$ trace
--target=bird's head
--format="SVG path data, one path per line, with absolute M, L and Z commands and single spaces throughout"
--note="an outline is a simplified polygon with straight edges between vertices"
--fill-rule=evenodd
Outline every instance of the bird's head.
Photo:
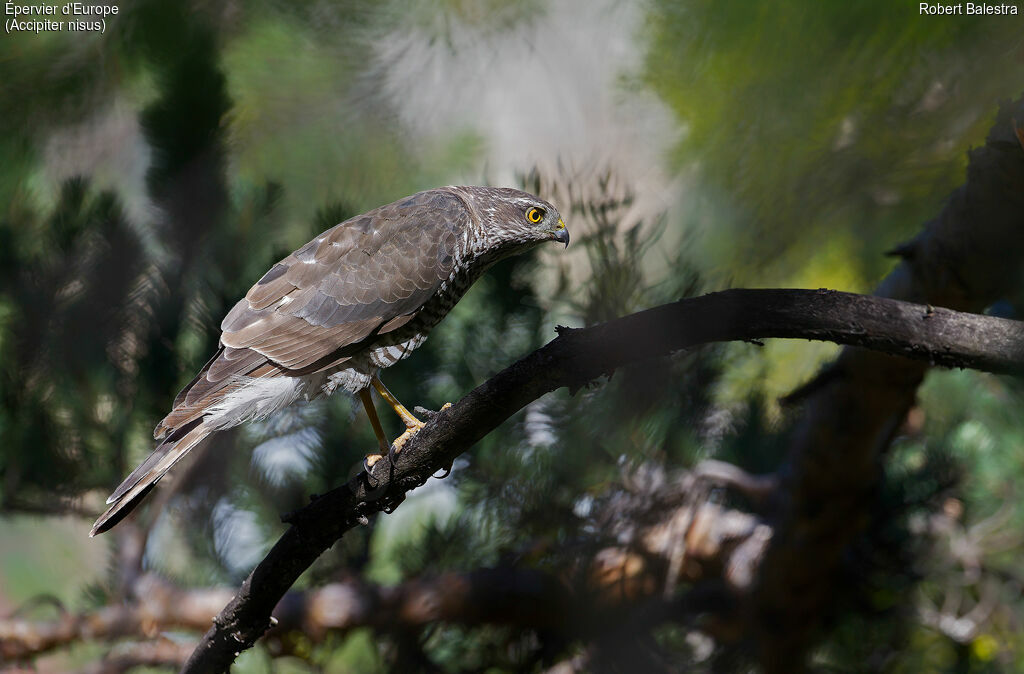
M 467 200 L 478 218 L 482 240 L 490 251 L 501 251 L 501 257 L 517 253 L 546 241 L 556 241 L 569 246 L 569 233 L 557 209 L 547 201 L 526 192 L 510 188 L 474 187 L 457 188 Z

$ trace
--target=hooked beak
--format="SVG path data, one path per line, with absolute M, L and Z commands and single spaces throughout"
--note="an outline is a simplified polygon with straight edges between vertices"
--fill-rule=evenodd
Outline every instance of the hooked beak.
M 564 243 L 565 247 L 569 246 L 570 237 L 569 233 L 562 219 L 560 217 L 556 229 L 552 231 L 552 238 L 557 241 Z

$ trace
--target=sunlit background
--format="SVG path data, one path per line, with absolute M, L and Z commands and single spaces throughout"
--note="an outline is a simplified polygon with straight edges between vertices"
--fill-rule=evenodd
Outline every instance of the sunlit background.
M 246 1 L 214 3 L 131 0 L 98 32 L 0 35 L 0 615 L 54 616 L 53 599 L 70 612 L 100 606 L 119 596 L 123 534 L 86 538 L 107 493 L 152 448 L 151 429 L 216 346 L 220 318 L 273 262 L 340 220 L 419 190 L 447 184 L 493 184 L 525 188 L 553 201 L 565 215 L 575 243 L 504 262 L 476 285 L 413 358 L 388 371 L 385 380 L 403 401 L 435 409 L 554 337 L 554 326 L 589 324 L 697 293 L 729 287 L 825 287 L 868 293 L 895 263 L 884 253 L 917 232 L 965 177 L 966 150 L 983 142 L 1000 100 L 1024 93 L 1024 17 L 920 17 L 915 1 L 758 3 L 712 0 L 631 2 L 610 0 Z M 803 341 L 717 347 L 620 372 L 610 381 L 572 396 L 563 390 L 534 402 L 457 462 L 451 478 L 430 481 L 395 512 L 347 535 L 306 575 L 305 586 L 353 574 L 385 585 L 442 571 L 478 569 L 545 543 L 543 566 L 562 563 L 558 547 L 586 533 L 588 504 L 624 474 L 643 466 L 669 471 L 715 456 L 760 472 L 776 466 L 788 420 L 776 400 L 810 377 L 837 348 Z M 935 372 L 922 390 L 915 431 L 898 440 L 889 459 L 887 512 L 867 543 L 883 550 L 859 579 L 863 598 L 813 656 L 841 672 L 875 660 L 896 671 L 1011 671 L 1022 666 L 1024 503 L 1015 484 L 1024 477 L 1024 400 L 1020 383 L 972 372 Z M 357 404 L 340 395 L 219 436 L 187 466 L 180 465 L 128 526 L 145 540 L 144 566 L 184 586 L 237 585 L 284 529 L 277 517 L 348 478 L 376 441 Z M 423 647 L 446 670 L 514 671 L 519 664 L 505 631 L 440 626 Z M 277 671 L 384 671 L 388 653 L 363 629 L 308 644 Z M 952 633 L 929 619 L 955 591 L 974 602 L 984 591 L 999 597 L 968 634 Z M 36 672 L 66 671 L 98 659 L 111 645 L 85 640 L 41 655 Z M 677 666 L 710 666 L 717 655 L 675 632 L 658 638 Z M 971 544 L 979 575 L 970 576 L 957 546 L 921 523 L 945 515 Z M 269 652 L 261 646 L 240 659 L 240 672 L 273 671 Z

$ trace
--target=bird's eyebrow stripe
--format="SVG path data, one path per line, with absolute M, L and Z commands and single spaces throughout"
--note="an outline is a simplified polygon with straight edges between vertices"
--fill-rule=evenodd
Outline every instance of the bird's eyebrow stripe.
M 517 254 L 549 237 L 543 232 L 554 219 L 564 229 L 555 206 L 541 198 L 515 189 L 467 186 L 431 189 L 353 217 L 325 231 L 270 268 L 222 320 L 219 351 L 176 397 L 171 411 L 154 430 L 159 443 L 151 455 L 128 476 L 107 500 L 109 507 L 94 524 L 89 536 L 105 531 L 125 517 L 176 463 L 207 436 L 253 418 L 264 418 L 300 400 L 340 389 L 359 394 L 370 412 L 374 407 L 368 391 L 374 387 L 403 419 L 414 419 L 381 383 L 376 372 L 401 360 L 425 340 L 429 331 L 461 298 L 495 251 Z M 378 423 L 374 430 L 382 449 L 390 445 Z M 416 429 L 407 422 L 402 442 Z M 553 238 L 568 244 L 568 232 Z

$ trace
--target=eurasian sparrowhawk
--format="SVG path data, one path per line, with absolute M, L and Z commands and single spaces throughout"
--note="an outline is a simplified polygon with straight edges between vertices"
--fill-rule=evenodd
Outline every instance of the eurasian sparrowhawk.
M 501 259 L 524 251 L 551 239 L 568 245 L 569 235 L 557 210 L 545 200 L 513 188 L 468 187 L 430 189 L 352 218 L 330 228 L 273 266 L 224 317 L 218 351 L 174 400 L 172 410 L 157 426 L 153 435 L 160 443 L 108 498 L 109 508 L 96 522 L 90 535 L 104 532 L 121 520 L 181 458 L 211 433 L 265 417 L 297 401 L 327 395 L 340 388 L 359 395 L 378 438 L 380 451 L 396 450 L 423 425 L 387 390 L 377 373 L 409 355 L 488 267 Z M 370 388 L 375 388 L 401 418 L 407 429 L 392 445 L 387 441 L 371 401 Z

